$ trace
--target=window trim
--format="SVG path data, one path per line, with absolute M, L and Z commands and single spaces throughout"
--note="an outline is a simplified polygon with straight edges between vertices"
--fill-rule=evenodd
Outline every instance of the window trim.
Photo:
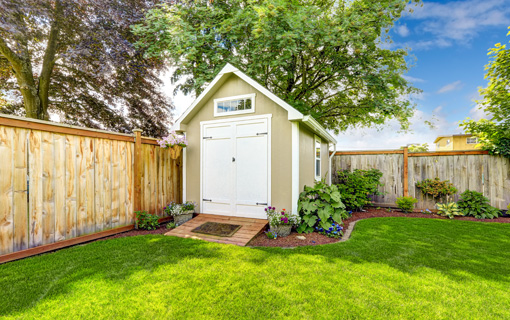
M 476 137 L 467 137 L 466 140 L 466 144 L 478 144 L 478 138 Z M 469 139 L 474 139 L 475 142 L 469 142 Z
M 316 135 L 314 135 L 313 153 L 314 155 L 313 160 L 314 158 L 313 165 L 313 166 L 315 181 L 319 181 L 321 180 L 322 170 L 322 141 L 320 137 Z M 319 144 L 319 157 L 317 157 L 316 150 L 316 145 L 317 141 Z M 317 175 L 317 160 L 319 160 L 319 175 Z
M 253 113 L 255 112 L 255 99 L 256 95 L 257 94 L 253 93 L 251 94 L 239 95 L 235 96 L 231 96 L 223 98 L 214 99 L 214 117 L 219 117 L 223 116 L 236 115 L 242 114 Z M 246 98 L 250 98 L 252 102 L 252 108 L 250 109 L 240 110 L 225 112 L 218 112 L 217 106 L 218 107 L 219 102 L 234 100 L 239 99 L 248 99 Z

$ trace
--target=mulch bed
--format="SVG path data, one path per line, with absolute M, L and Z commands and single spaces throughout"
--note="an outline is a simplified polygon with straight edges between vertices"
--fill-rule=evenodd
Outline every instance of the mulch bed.
M 251 241 L 248 246 L 288 247 L 304 246 L 326 244 L 340 241 L 340 239 L 329 238 L 329 237 L 317 233 L 305 234 L 299 234 L 296 232 L 292 232 L 289 236 L 284 238 L 270 239 L 263 233 L 260 234 Z M 406 214 L 392 209 L 389 213 L 386 209 L 369 209 L 366 211 L 353 213 L 351 217 L 343 221 L 344 223 L 344 230 L 346 230 L 352 222 L 363 219 L 381 217 L 400 217 L 423 218 L 446 219 L 450 218 L 440 216 L 436 214 L 426 214 L 417 212 Z M 510 218 L 486 219 L 477 219 L 473 217 L 455 217 L 455 220 L 478 221 L 482 222 L 505 223 L 510 223 Z M 305 236 L 306 240 L 297 239 L 297 236 Z
M 162 223 L 157 229 L 153 230 L 133 230 L 117 234 L 103 238 L 96 240 L 97 241 L 107 240 L 112 239 L 126 237 L 142 235 L 164 234 L 170 231 L 172 229 L 167 229 L 166 227 L 167 223 Z
M 333 243 L 338 242 L 340 239 L 331 238 L 317 233 L 305 234 L 300 234 L 294 231 L 287 237 L 280 237 L 276 239 L 268 239 L 264 233 L 259 234 L 249 242 L 248 246 L 286 247 L 291 247 L 317 245 Z M 346 230 L 352 222 L 363 219 L 381 217 L 401 217 L 422 218 L 447 219 L 447 217 L 443 217 L 436 214 L 426 214 L 418 212 L 406 214 L 396 210 L 392 210 L 389 212 L 385 209 L 369 209 L 366 211 L 353 213 L 352 217 L 344 220 L 344 230 Z M 162 223 L 156 230 L 133 230 L 96 240 L 97 241 L 133 236 L 155 234 L 164 234 L 171 230 L 166 228 L 166 223 Z M 455 220 L 475 221 L 491 223 L 510 223 L 510 217 L 502 217 L 495 219 L 477 219 L 473 217 L 455 217 Z M 298 239 L 297 236 L 305 236 L 305 240 Z

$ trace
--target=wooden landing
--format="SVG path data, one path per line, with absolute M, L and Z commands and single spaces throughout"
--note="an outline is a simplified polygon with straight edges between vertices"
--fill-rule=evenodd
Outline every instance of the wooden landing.
M 175 236 L 185 238 L 201 239 L 207 241 L 228 244 L 232 244 L 240 246 L 244 246 L 252 239 L 264 229 L 268 222 L 267 220 L 259 219 L 236 217 L 207 214 L 199 214 L 198 216 L 176 228 L 166 233 L 167 236 Z M 207 221 L 214 222 L 235 224 L 243 226 L 232 236 L 230 237 L 222 237 L 190 232 Z

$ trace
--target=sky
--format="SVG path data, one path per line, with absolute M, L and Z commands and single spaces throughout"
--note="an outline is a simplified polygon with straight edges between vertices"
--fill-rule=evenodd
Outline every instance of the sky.
M 397 21 L 390 33 L 393 43 L 384 45 L 390 48 L 409 48 L 412 67 L 405 77 L 424 92 L 412 98 L 416 105 L 416 111 L 411 120 L 411 132 L 399 132 L 400 126 L 396 121 L 391 121 L 382 129 L 371 128 L 351 129 L 337 136 L 337 150 L 363 150 L 396 149 L 412 143 L 428 143 L 431 150 L 435 150 L 434 141 L 438 135 L 461 133 L 458 123 L 466 118 L 480 119 L 484 116 L 482 111 L 478 109 L 475 100 L 480 99 L 478 89 L 486 85 L 484 66 L 488 63 L 487 51 L 497 43 L 504 44 L 510 42 L 510 37 L 506 37 L 510 23 L 510 0 L 467 0 L 463 1 L 423 1 L 423 6 L 412 6 L 415 12 L 405 15 Z M 175 120 L 193 101 L 195 97 L 179 94 L 172 98 L 176 107 Z M 166 76 L 164 90 L 169 93 L 173 91 L 173 87 Z M 435 127 L 431 128 L 425 121 L 432 121 Z

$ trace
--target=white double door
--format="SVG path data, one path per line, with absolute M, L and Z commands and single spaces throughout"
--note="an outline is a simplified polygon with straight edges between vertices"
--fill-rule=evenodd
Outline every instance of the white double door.
M 202 191 L 201 212 L 205 213 L 254 218 L 267 219 L 264 209 L 268 204 L 270 197 L 270 149 L 270 122 L 270 118 L 258 118 L 256 119 L 206 123 L 202 123 L 202 180 L 201 185 Z

